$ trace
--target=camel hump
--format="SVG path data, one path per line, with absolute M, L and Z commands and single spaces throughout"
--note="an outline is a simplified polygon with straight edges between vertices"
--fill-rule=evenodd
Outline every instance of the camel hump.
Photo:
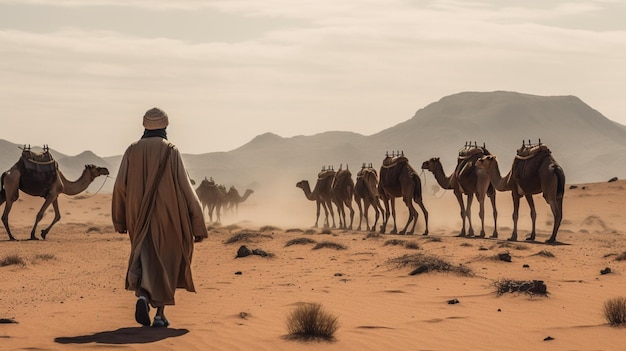
M 357 174 L 357 178 L 361 178 L 364 177 L 369 174 L 372 174 L 377 177 L 377 172 L 374 168 L 370 167 L 364 167 L 366 168 L 362 168 Z
M 49 151 L 49 148 L 45 145 L 42 152 L 36 152 L 31 149 L 30 146 L 25 146 L 22 150 L 22 154 L 20 160 L 27 171 L 32 171 L 42 173 L 56 173 L 57 168 L 57 164 L 52 155 Z
M 529 145 L 524 145 L 517 150 L 516 159 L 525 160 L 534 157 L 539 154 L 544 153 L 551 154 L 550 149 L 546 145 L 542 144 L 527 144 Z
M 330 169 L 325 169 L 327 170 L 323 170 L 319 173 L 318 174 L 318 179 L 324 179 L 330 177 L 334 177 L 336 173 L 334 170 Z
M 401 164 L 409 162 L 407 157 L 403 156 L 397 156 L 395 157 L 388 157 L 383 160 L 383 167 L 385 168 L 389 168 L 394 167 Z
M 458 157 L 459 160 L 464 160 L 472 158 L 477 156 L 477 155 L 481 156 L 488 155 L 490 154 L 484 146 L 469 145 L 459 150 Z

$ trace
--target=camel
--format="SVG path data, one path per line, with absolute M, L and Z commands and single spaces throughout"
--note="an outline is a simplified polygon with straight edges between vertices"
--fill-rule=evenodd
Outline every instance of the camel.
M 354 190 L 354 197 L 359 210 L 359 223 L 357 230 L 361 231 L 362 219 L 365 218 L 366 228 L 367 231 L 375 231 L 380 215 L 383 211 L 382 205 L 379 203 L 380 195 L 377 188 L 378 186 L 378 176 L 376 171 L 371 164 L 367 167 L 365 163 L 357 174 L 357 178 Z M 375 219 L 373 224 L 370 228 L 369 223 L 368 212 L 371 205 L 375 212 Z
M 520 199 L 523 195 L 529 204 L 532 223 L 532 230 L 526 240 L 534 241 L 536 236 L 535 224 L 536 220 L 536 212 L 533 198 L 533 194 L 542 193 L 544 198 L 550 206 L 554 219 L 551 237 L 545 242 L 550 243 L 555 243 L 562 218 L 563 200 L 565 185 L 565 175 L 563 170 L 552 156 L 550 150 L 541 143 L 534 145 L 524 144 L 518 149 L 510 171 L 505 177 L 501 176 L 496 156 L 484 156 L 476 162 L 476 166 L 488 170 L 492 185 L 499 191 L 511 191 L 513 202 L 513 219 L 514 225 L 512 235 L 508 240 L 517 241 L 517 225 Z
M 230 212 L 237 213 L 239 204 L 247 200 L 248 198 L 254 191 L 250 189 L 248 189 L 245 191 L 243 196 L 241 196 L 235 187 L 232 185 L 226 195 L 225 202 L 225 206 Z
M 457 169 L 449 176 L 445 175 L 440 159 L 438 157 L 429 159 L 423 163 L 421 168 L 432 172 L 439 186 L 445 189 L 452 189 L 460 207 L 460 213 L 462 221 L 462 228 L 458 236 L 462 237 L 467 236 L 474 236 L 474 232 L 471 219 L 471 205 L 475 194 L 479 204 L 479 215 L 481 222 L 481 226 L 480 237 L 485 237 L 484 220 L 484 206 L 485 194 L 489 197 L 492 205 L 494 222 L 494 230 L 491 237 L 498 238 L 497 223 L 496 194 L 486 170 L 474 166 L 474 162 L 481 157 L 490 154 L 484 146 L 480 147 L 466 143 L 466 147 L 459 151 Z M 463 195 L 467 195 L 467 207 L 464 206 Z M 466 233 L 466 218 L 468 223 L 468 230 Z
M 217 223 L 221 223 L 221 218 L 220 211 L 225 202 L 226 196 L 225 186 L 221 185 L 217 185 L 212 178 L 209 180 L 205 177 L 199 186 L 196 190 L 196 193 L 202 205 L 203 213 L 207 207 L 210 223 L 213 223 L 213 214 L 215 210 Z
M 332 205 L 332 182 L 336 172 L 330 167 L 327 169 L 323 167 L 321 171 L 318 175 L 318 178 L 314 190 L 311 191 L 309 183 L 307 180 L 301 180 L 295 186 L 302 189 L 307 199 L 311 201 L 315 201 L 317 206 L 316 219 L 314 227 L 318 227 L 318 222 L 320 214 L 320 206 L 324 208 L 325 215 L 324 228 L 329 227 L 329 223 L 328 214 L 330 213 L 333 223 L 332 228 L 336 228 L 335 220 Z
M 85 190 L 93 181 L 97 177 L 102 175 L 109 176 L 108 168 L 86 165 L 80 177 L 75 181 L 67 180 L 52 157 L 47 146 L 44 146 L 44 152 L 39 154 L 30 151 L 30 147 L 25 147 L 20 160 L 1 176 L 0 205 L 6 202 L 2 218 L 3 224 L 11 241 L 16 241 L 10 230 L 8 219 L 13 203 L 18 200 L 20 190 L 29 195 L 43 197 L 45 201 L 38 213 L 30 235 L 30 240 L 39 240 L 35 235 L 37 226 L 43 217 L 47 208 L 52 204 L 55 216 L 49 226 L 41 231 L 41 237 L 45 240 L 47 235 L 54 224 L 59 221 L 61 217 L 58 204 L 58 195 L 62 193 L 68 195 L 75 195 Z
M 355 185 L 348 167 L 343 171 L 341 164 L 339 169 L 335 174 L 331 188 L 333 198 L 337 208 L 339 220 L 339 227 L 342 229 L 347 229 L 352 230 L 353 226 L 354 210 L 352 205 L 354 194 Z M 349 208 L 350 214 L 350 226 L 347 225 L 345 207 Z
M 389 233 L 393 234 L 397 233 L 396 221 L 395 200 L 396 197 L 402 197 L 409 211 L 409 217 L 403 230 L 399 234 L 413 234 L 418 218 L 418 213 L 413 204 L 413 200 L 418 204 L 423 211 L 426 225 L 423 235 L 428 235 L 428 213 L 422 201 L 422 193 L 421 182 L 415 170 L 411 167 L 407 158 L 403 154 L 394 155 L 392 152 L 392 156 L 386 155 L 380 170 L 379 192 L 385 205 L 385 214 L 381 228 L 381 233 L 385 232 L 390 213 L 389 208 L 391 204 L 391 211 L 394 221 L 393 230 Z M 412 221 L 414 223 L 408 233 L 407 230 Z

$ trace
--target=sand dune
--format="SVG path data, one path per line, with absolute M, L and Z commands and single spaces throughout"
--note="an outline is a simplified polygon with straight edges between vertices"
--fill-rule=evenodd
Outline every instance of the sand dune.
M 110 194 L 59 198 L 63 217 L 44 241 L 8 242 L 5 231 L 0 229 L 0 261 L 10 256 L 22 258 L 23 263 L 0 267 L 0 319 L 17 323 L 0 323 L 0 345 L 6 350 L 98 349 L 167 350 L 589 350 L 620 350 L 626 342 L 624 329 L 609 326 L 601 310 L 606 299 L 626 295 L 626 262 L 615 259 L 626 250 L 626 182 L 581 184 L 566 191 L 564 219 L 557 246 L 543 244 L 551 228 L 551 214 L 542 198 L 537 197 L 539 242 L 506 242 L 512 228 L 510 195 L 498 193 L 500 240 L 455 237 L 460 227 L 459 208 L 450 192 L 424 198 L 431 217 L 430 236 L 370 235 L 366 232 L 334 230 L 327 234 L 308 228 L 314 221 L 315 205 L 299 193 L 268 207 L 261 192 L 240 206 L 238 215 L 225 214 L 223 226 L 212 226 L 209 239 L 197 244 L 193 264 L 197 293 L 178 292 L 177 305 L 167 309 L 171 325 L 168 329 L 141 328 L 134 320 L 134 294 L 123 289 L 129 244 L 126 236 L 114 233 L 110 221 Z M 338 318 L 339 326 L 333 341 L 296 341 L 285 339 L 287 315 L 302 302 L 317 302 Z M 435 256 L 474 272 L 469 276 L 437 272 L 409 275 L 413 267 L 398 267 L 391 259 L 418 253 Z M 15 237 L 25 240 L 42 200 L 24 195 L 14 207 L 10 219 Z M 494 282 L 505 280 L 544 280 L 548 296 L 520 293 L 497 294 Z M 345 251 L 326 248 L 313 250 L 314 244 L 285 245 L 291 240 L 304 237 L 318 242 L 329 241 L 345 246 Z M 272 257 L 251 256 L 235 258 L 240 245 L 266 250 Z M 520 237 L 531 228 L 527 204 L 521 203 Z M 235 233 L 265 234 L 248 242 L 226 243 Z M 510 253 L 511 263 L 496 259 L 499 253 Z M 487 226 L 493 228 L 491 209 L 487 204 Z M 476 205 L 473 215 L 475 229 L 479 228 Z M 418 233 L 423 227 L 423 217 L 420 212 Z M 49 213 L 43 221 L 44 226 L 52 217 Z M 611 274 L 599 273 L 610 266 Z M 454 298 L 460 303 L 447 303 Z

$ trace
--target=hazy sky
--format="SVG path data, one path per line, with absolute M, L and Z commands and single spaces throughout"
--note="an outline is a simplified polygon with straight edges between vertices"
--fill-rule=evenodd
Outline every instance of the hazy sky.
M 283 136 L 310 135 L 329 130 L 347 130 L 369 135 L 411 118 L 417 110 L 445 96 L 464 91 L 486 91 L 505 90 L 540 95 L 575 95 L 611 119 L 626 125 L 626 2 L 619 0 L 588 0 L 584 1 L 516 0 L 227 0 L 219 1 L 175 0 L 0 0 L 0 138 L 19 143 L 46 145 L 72 156 L 88 149 L 102 156 L 118 155 L 142 133 L 141 119 L 145 110 L 158 105 L 170 115 L 169 137 L 185 154 L 233 150 L 266 131 Z

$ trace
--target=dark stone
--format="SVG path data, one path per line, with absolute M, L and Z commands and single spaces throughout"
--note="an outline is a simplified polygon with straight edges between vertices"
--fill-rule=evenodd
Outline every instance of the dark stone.
M 343 273 L 335 273 L 334 276 L 340 277 L 344 275 Z
M 618 180 L 618 177 L 612 177 L 612 178 L 607 181 L 609 182 L 614 182 Z
M 235 275 L 242 275 L 243 274 L 242 271 L 239 271 L 235 272 Z
M 528 264 L 524 264 L 523 267 L 524 268 L 529 268 L 530 266 Z
M 554 338 L 550 336 L 548 336 L 542 340 L 546 341 L 550 341 L 555 339 Z
M 570 185 L 569 189 L 576 189 L 579 187 L 576 185 Z
M 245 257 L 253 254 L 251 250 L 244 245 L 243 245 L 238 249 L 236 258 L 241 257 Z
M 600 271 L 600 272 L 602 275 L 607 274 L 612 272 L 611 268 L 607 267 L 606 268 Z
M 447 303 L 450 304 L 458 304 L 459 302 L 459 300 L 455 298 L 455 299 L 448 300 Z
M 501 261 L 510 262 L 511 262 L 511 255 L 507 252 L 503 252 L 505 253 L 500 253 L 499 252 L 498 257 Z

